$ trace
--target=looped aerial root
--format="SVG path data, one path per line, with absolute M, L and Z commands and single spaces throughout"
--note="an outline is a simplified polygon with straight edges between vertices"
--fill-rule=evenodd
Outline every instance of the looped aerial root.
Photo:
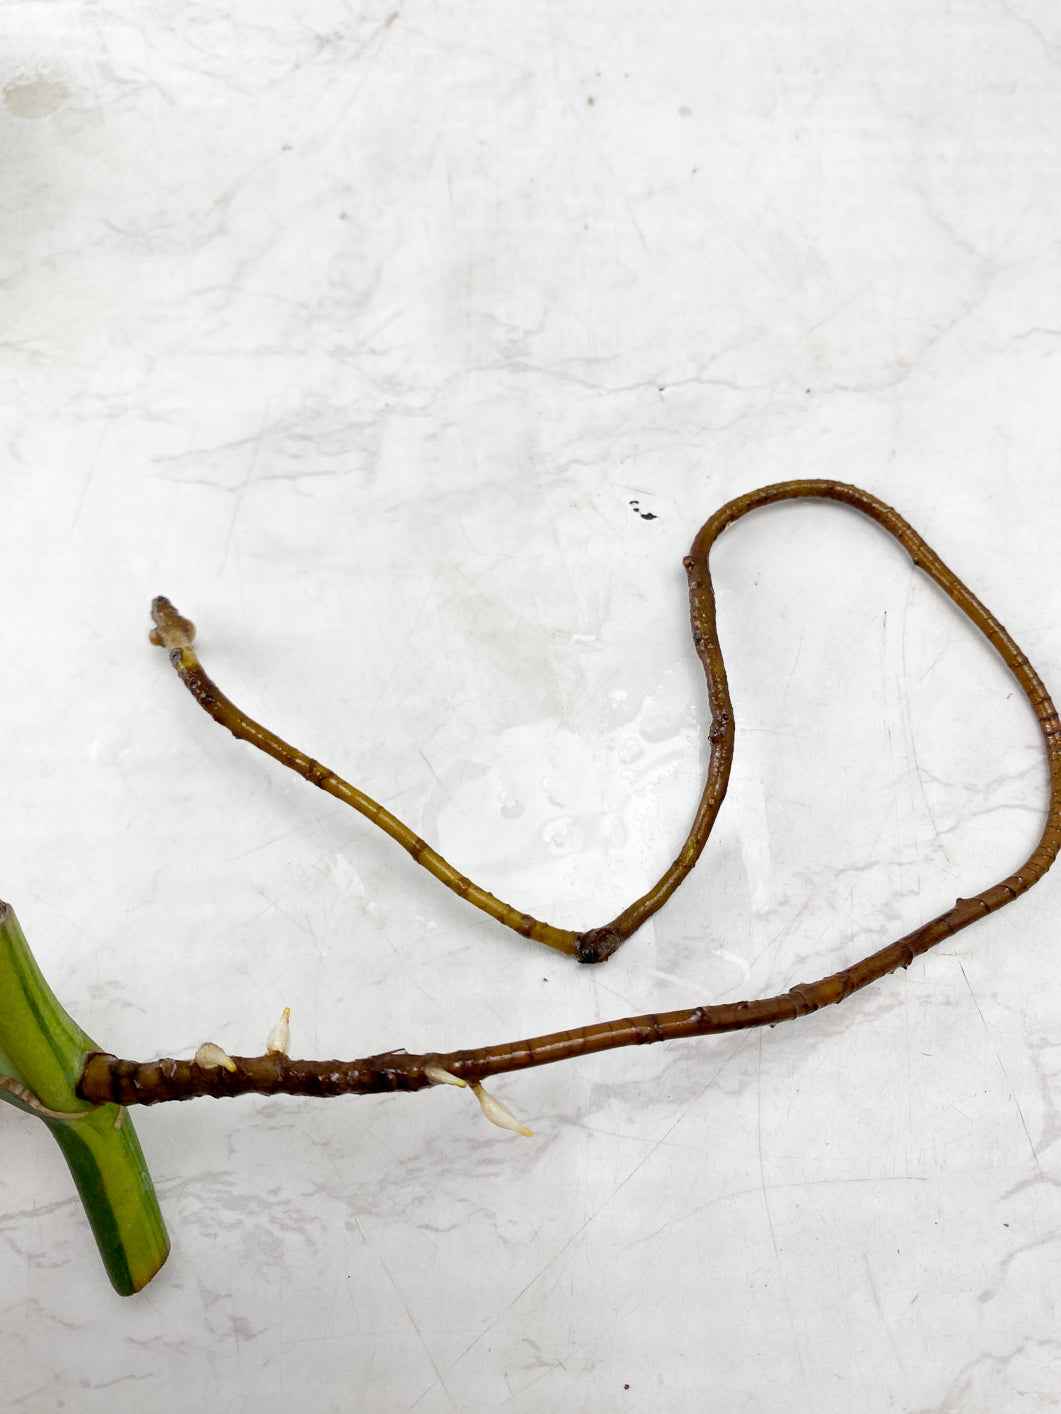
M 733 754 L 735 721 L 716 624 L 716 607 L 708 562 L 711 549 L 722 531 L 755 509 L 790 499 L 836 500 L 868 516 L 902 544 L 916 566 L 929 576 L 985 636 L 1017 681 L 1035 713 L 1044 744 L 1050 779 L 1050 798 L 1042 834 L 1027 860 L 1014 873 L 847 968 L 771 997 L 619 1019 L 521 1041 L 442 1054 L 415 1055 L 400 1051 L 353 1062 L 289 1060 L 286 1055 L 231 1059 L 236 1069 L 169 1060 L 140 1064 L 96 1052 L 87 1057 L 78 1092 L 87 1101 L 129 1104 L 248 1092 L 316 1094 L 362 1093 L 428 1088 L 439 1070 L 474 1087 L 487 1077 L 611 1049 L 777 1024 L 837 1003 L 1017 898 L 1044 875 L 1061 849 L 1061 722 L 1044 684 L 1010 634 L 895 510 L 858 487 L 828 480 L 794 480 L 760 488 L 727 503 L 704 524 L 686 558 L 694 648 L 704 670 L 710 711 L 708 773 L 694 820 L 678 856 L 653 887 L 608 923 L 577 933 L 541 922 L 504 903 L 467 879 L 382 806 L 242 713 L 205 674 L 191 645 L 195 628 L 162 596 L 153 602 L 153 641 L 166 648 L 174 666 L 195 698 L 218 722 L 371 819 L 453 891 L 515 931 L 591 964 L 603 961 L 664 904 L 691 871 L 705 845 L 727 790 Z

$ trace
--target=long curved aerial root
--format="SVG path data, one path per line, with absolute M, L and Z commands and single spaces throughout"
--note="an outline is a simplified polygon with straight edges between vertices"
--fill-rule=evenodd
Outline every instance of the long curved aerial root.
M 688 577 L 693 641 L 706 678 L 711 717 L 709 771 L 695 820 L 678 857 L 652 888 L 610 923 L 580 934 L 555 929 L 509 907 L 468 881 L 383 808 L 240 712 L 206 676 L 191 647 L 194 628 L 164 597 L 154 600 L 155 641 L 168 649 L 171 661 L 197 700 L 220 723 L 373 820 L 453 890 L 513 929 L 590 962 L 603 960 L 669 898 L 699 858 L 727 789 L 733 750 L 734 716 L 716 625 L 715 602 L 708 564 L 710 550 L 722 531 L 755 508 L 800 498 L 838 501 L 866 515 L 899 541 L 913 560 L 979 629 L 1013 675 L 1034 711 L 1043 740 L 1050 781 L 1049 803 L 1040 838 L 1022 866 L 998 883 L 966 899 L 887 946 L 834 973 L 770 997 L 618 1019 L 494 1046 L 421 1056 L 396 1051 L 355 1061 L 293 1061 L 284 1054 L 232 1059 L 235 1070 L 172 1060 L 138 1063 L 97 1052 L 87 1055 L 77 1092 L 86 1101 L 131 1104 L 245 1093 L 331 1095 L 419 1089 L 438 1083 L 468 1083 L 483 1104 L 482 1082 L 491 1076 L 623 1047 L 774 1025 L 838 1003 L 1017 898 L 1046 874 L 1061 846 L 1061 722 L 1043 682 L 1008 632 L 898 513 L 867 491 L 831 480 L 793 480 L 765 487 L 730 501 L 704 524 L 684 562 Z

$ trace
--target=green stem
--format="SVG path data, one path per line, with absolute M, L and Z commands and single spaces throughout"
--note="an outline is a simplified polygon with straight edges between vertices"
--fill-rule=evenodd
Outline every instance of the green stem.
M 170 1246 L 154 1190 L 131 1119 L 114 1103 L 91 1107 L 78 1097 L 75 1088 L 87 1054 L 98 1047 L 61 1007 L 38 967 L 10 905 L 0 900 L 0 1098 L 31 1114 L 37 1113 L 59 1144 L 79 1192 L 109 1278 L 119 1294 L 130 1295 L 144 1287 L 165 1261 Z M 42 1117 L 41 1108 L 73 1118 Z

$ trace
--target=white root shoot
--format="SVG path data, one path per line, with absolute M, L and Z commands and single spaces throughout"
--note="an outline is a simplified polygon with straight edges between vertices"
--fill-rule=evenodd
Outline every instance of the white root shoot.
M 204 1069 L 223 1067 L 230 1072 L 235 1072 L 237 1068 L 235 1063 L 232 1059 L 223 1049 L 212 1042 L 204 1042 L 196 1051 L 194 1059 L 195 1063 Z
M 280 1018 L 270 1031 L 266 1044 L 266 1054 L 287 1056 L 289 1052 L 290 1040 L 290 1029 L 289 1025 L 290 1013 L 290 1008 L 286 1006 Z
M 501 1101 L 487 1092 L 480 1083 L 474 1082 L 471 1088 L 482 1109 L 484 1116 L 496 1126 L 532 1138 L 532 1132 L 518 1121 Z
M 467 1088 L 467 1082 L 438 1066 L 426 1064 L 423 1068 L 423 1074 L 430 1080 L 433 1085 L 444 1084 Z

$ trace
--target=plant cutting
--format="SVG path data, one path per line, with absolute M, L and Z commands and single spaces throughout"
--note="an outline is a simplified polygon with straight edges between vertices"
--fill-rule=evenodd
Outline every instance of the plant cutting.
M 164 1261 L 167 1248 L 162 1222 L 126 1107 L 209 1096 L 219 1098 L 251 1093 L 324 1096 L 417 1090 L 445 1083 L 469 1088 L 492 1123 L 530 1134 L 484 1086 L 494 1076 L 607 1050 L 775 1024 L 836 1004 L 1021 895 L 1044 875 L 1061 848 L 1061 722 L 1043 683 L 1008 632 L 899 514 L 868 491 L 829 480 L 793 480 L 754 490 L 726 504 L 703 525 L 686 560 L 694 647 L 704 670 L 708 692 L 710 752 L 706 783 L 690 830 L 675 860 L 652 887 L 613 919 L 578 933 L 544 922 L 497 898 L 467 877 L 381 804 L 241 711 L 206 674 L 194 648 L 195 627 L 164 596 L 154 600 L 152 641 L 166 650 L 171 663 L 196 700 L 217 722 L 371 820 L 444 885 L 503 925 L 585 964 L 601 964 L 671 897 L 693 868 L 709 836 L 727 790 L 735 740 L 734 716 L 716 624 L 715 602 L 708 562 L 712 545 L 727 527 L 759 506 L 800 498 L 838 501 L 866 515 L 888 532 L 990 642 L 1027 697 L 1040 727 L 1050 779 L 1050 799 L 1040 838 L 1025 862 L 1014 872 L 848 967 L 766 998 L 699 1004 L 681 1010 L 623 1018 L 527 1039 L 471 1049 L 413 1054 L 400 1049 L 355 1060 L 291 1059 L 287 1014 L 273 1028 L 262 1056 L 230 1056 L 217 1042 L 205 1042 L 192 1058 L 134 1061 L 119 1058 L 93 1044 L 59 1006 L 36 967 L 9 907 L 0 912 L 0 1095 L 50 1126 L 70 1164 L 113 1283 L 123 1294 L 141 1288 Z

